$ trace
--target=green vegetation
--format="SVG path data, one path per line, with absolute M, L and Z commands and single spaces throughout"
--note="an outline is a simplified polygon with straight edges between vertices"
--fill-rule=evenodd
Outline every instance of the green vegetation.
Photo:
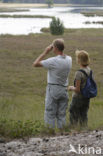
M 72 29 L 64 28 L 64 33 L 70 33 L 78 31 L 76 29 Z M 41 32 L 48 33 L 50 33 L 50 28 L 45 28 L 45 27 L 41 29 Z
M 14 15 L 4 14 L 6 15 L 2 14 L 0 16 L 2 18 L 54 18 L 52 16 L 48 16 L 40 15 Z
M 48 3 L 48 8 L 51 8 L 54 3 L 53 0 L 46 0 L 47 5 Z
M 56 35 L 62 35 L 64 32 L 64 26 L 62 22 L 61 22 L 59 18 L 57 18 L 53 17 L 51 22 L 50 23 L 50 30 L 51 34 Z
M 90 22 L 91 21 L 86 21 L 85 24 L 103 24 L 103 21 L 99 21 L 95 22 L 96 21 Z
M 52 134 L 49 130 L 44 127 L 44 104 L 46 85 L 46 70 L 42 68 L 35 68 L 31 66 L 33 62 L 40 54 L 45 48 L 47 46 L 56 38 L 59 36 L 54 36 L 49 33 L 45 33 L 43 34 L 31 34 L 27 36 L 25 35 L 16 36 L 10 35 L 0 35 L 0 45 L 2 45 L 0 49 L 0 68 L 1 72 L 0 77 L 0 134 L 3 136 L 13 138 L 35 135 L 46 134 Z M 98 94 L 97 98 L 91 100 L 90 108 L 89 113 L 89 120 L 88 124 L 90 130 L 103 128 L 103 112 L 102 114 L 103 106 L 103 95 L 102 97 L 103 89 L 103 79 L 102 81 L 103 73 L 103 65 L 102 67 L 103 59 L 103 29 L 71 29 L 59 37 L 64 38 L 65 42 L 65 53 L 72 56 L 73 60 L 73 65 L 72 70 L 70 76 L 70 84 L 73 85 L 74 73 L 79 67 L 75 62 L 75 49 L 83 49 L 89 52 L 91 60 L 91 65 L 90 65 L 93 70 L 94 76 L 98 85 Z M 69 123 L 68 116 L 70 114 L 67 114 L 67 124 Z M 67 127 L 64 131 L 71 132 Z M 71 92 L 70 94 L 70 98 L 69 105 L 71 100 Z M 48 56 L 54 56 L 52 53 Z
M 103 4 L 103 0 L 81 0 L 83 1 L 79 0 L 63 0 L 59 2 L 57 1 L 59 0 L 54 0 L 54 2 L 57 3 L 70 3 L 74 4 L 72 3 L 77 4 L 94 4 L 99 5 Z M 46 3 L 47 2 L 51 4 L 53 1 L 53 0 L 38 0 L 40 1 L 34 0 L 2 0 L 4 4 L 5 3 Z
M 103 4 L 103 0 L 70 0 L 67 2 L 77 4 L 94 4 L 99 5 Z
M 103 16 L 103 10 L 97 9 L 98 8 L 94 9 L 89 10 L 87 9 L 82 8 L 84 9 L 80 8 L 81 9 L 75 8 L 77 9 L 74 9 L 70 12 L 75 13 L 80 13 L 84 15 L 85 16 L 90 17 L 99 16 Z
M 0 8 L 0 12 L 22 12 L 29 11 L 29 9 L 19 9 L 7 8 Z
M 33 122 L 28 120 L 25 122 L 18 120 L 19 121 L 10 120 L 8 121 L 7 119 L 3 119 L 1 120 L 0 118 L 0 135 L 5 136 L 9 138 L 20 138 L 20 137 L 22 138 L 26 136 L 26 137 L 29 136 L 33 135 L 34 136 L 38 134 L 40 134 L 41 131 L 42 133 L 44 128 L 45 129 L 44 125 L 39 121 L 37 121 Z

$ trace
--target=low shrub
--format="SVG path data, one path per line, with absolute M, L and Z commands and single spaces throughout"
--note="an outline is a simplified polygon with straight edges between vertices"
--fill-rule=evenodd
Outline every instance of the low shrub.
M 50 23 L 50 30 L 51 34 L 56 35 L 62 35 L 64 32 L 64 26 L 62 22 L 61 22 L 59 18 L 57 18 L 53 17 L 51 22 Z

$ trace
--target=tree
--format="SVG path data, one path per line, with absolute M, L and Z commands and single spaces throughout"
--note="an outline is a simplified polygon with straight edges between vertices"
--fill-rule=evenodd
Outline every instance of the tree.
M 81 4 L 95 4 L 99 5 L 103 4 L 103 0 L 70 0 L 70 3 Z M 69 0 L 67 0 L 67 1 L 68 1 Z
M 47 5 L 48 3 L 48 8 L 52 8 L 50 7 L 54 4 L 53 0 L 46 0 Z
M 57 18 L 53 17 L 51 22 L 50 23 L 50 30 L 51 34 L 56 35 L 62 35 L 64 32 L 64 26 L 62 22 L 61 22 L 59 18 Z
M 9 0 L 3 0 L 3 3 L 8 3 Z

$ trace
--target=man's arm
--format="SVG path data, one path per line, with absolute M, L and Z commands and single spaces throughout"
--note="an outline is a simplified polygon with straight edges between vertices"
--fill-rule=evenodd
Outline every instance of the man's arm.
M 45 50 L 33 63 L 33 67 L 42 67 L 43 65 L 42 66 L 41 62 L 44 58 L 53 48 L 53 46 L 51 45 L 49 46 L 45 49 Z

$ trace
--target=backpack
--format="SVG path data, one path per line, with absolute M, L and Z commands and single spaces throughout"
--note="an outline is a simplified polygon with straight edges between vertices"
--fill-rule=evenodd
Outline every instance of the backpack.
M 86 83 L 84 87 L 84 88 L 81 89 L 81 91 L 82 95 L 86 98 L 90 98 L 89 99 L 97 96 L 97 87 L 96 83 L 93 78 L 92 74 L 92 70 L 91 69 L 89 77 L 88 75 L 84 70 L 81 69 L 77 71 L 80 71 L 85 74 L 85 75 L 87 78 Z

